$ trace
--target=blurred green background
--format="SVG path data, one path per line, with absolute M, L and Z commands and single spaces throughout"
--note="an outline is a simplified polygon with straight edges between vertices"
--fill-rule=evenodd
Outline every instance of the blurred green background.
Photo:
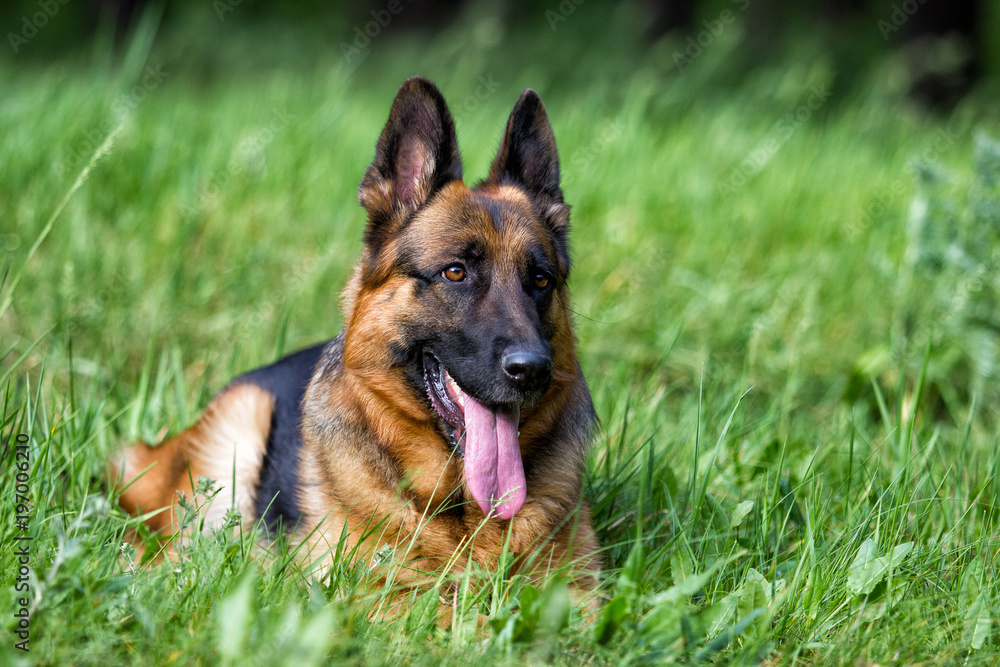
M 364 218 L 355 193 L 397 88 L 409 75 L 422 74 L 439 85 L 454 113 L 468 182 L 484 177 L 511 107 L 525 86 L 540 91 L 556 134 L 572 221 L 574 311 L 581 358 L 603 426 L 591 453 L 586 489 L 607 563 L 608 623 L 597 632 L 577 615 L 559 649 L 592 662 L 679 660 L 830 664 L 994 662 L 998 657 L 1000 473 L 1000 11 L 996 2 L 878 1 L 501 2 L 272 3 L 205 0 L 156 4 L 39 0 L 0 7 L 0 376 L 3 435 L 32 432 L 40 600 L 34 626 L 41 663 L 60 664 L 107 659 L 210 661 L 330 635 L 309 661 L 467 660 L 475 634 L 438 634 L 430 650 L 408 624 L 360 625 L 370 599 L 356 580 L 317 587 L 263 567 L 259 577 L 227 537 L 198 545 L 177 566 L 123 574 L 119 546 L 129 518 L 101 504 L 106 453 L 139 436 L 152 442 L 189 424 L 232 375 L 338 333 L 338 294 L 359 252 Z M 469 604 L 514 629 L 474 656 L 486 663 L 543 658 L 527 608 L 512 595 Z M 237 649 L 216 635 L 251 580 L 258 583 L 247 642 Z M 2 488 L 13 488 L 9 453 L 4 451 Z M 12 588 L 3 586 L 0 608 L 13 608 Z
M 812 376 L 847 367 L 880 338 L 899 295 L 880 294 L 879 266 L 863 249 L 873 233 L 885 234 L 888 254 L 898 260 L 904 238 L 899 220 L 917 184 L 907 165 L 925 149 L 938 161 L 970 147 L 974 129 L 995 129 L 1000 13 L 994 3 L 832 1 L 786 5 L 760 1 L 577 3 L 378 2 L 337 8 L 318 2 L 269 3 L 229 0 L 159 3 L 40 1 L 5 5 L 0 14 L 10 48 L 0 51 L 5 133 L 0 195 L 10 270 L 17 269 L 63 195 L 103 142 L 114 133 L 114 153 L 90 177 L 95 183 L 76 194 L 23 276 L 18 294 L 45 290 L 38 317 L 0 320 L 4 330 L 62 349 L 75 330 L 78 352 L 92 358 L 114 349 L 125 379 L 134 376 L 147 347 L 120 341 L 183 342 L 184 354 L 212 354 L 220 345 L 187 337 L 228 336 L 240 312 L 267 304 L 251 344 L 279 338 L 288 326 L 295 344 L 335 332 L 338 317 L 333 296 L 357 251 L 361 216 L 353 194 L 398 83 L 417 72 L 437 82 L 454 108 L 469 180 L 483 176 L 511 102 L 529 85 L 547 102 L 560 145 L 568 200 L 576 206 L 577 250 L 587 251 L 574 285 L 583 301 L 579 326 L 617 330 L 610 354 L 650 366 L 660 361 L 647 338 L 680 322 L 693 285 L 672 296 L 645 283 L 686 271 L 710 280 L 719 272 L 739 273 L 743 318 L 718 303 L 683 329 L 695 349 L 697 329 L 732 329 L 727 359 L 742 358 L 751 339 L 748 320 L 767 307 L 792 265 L 810 266 L 807 285 L 791 281 L 796 298 L 815 289 L 829 344 L 817 351 Z M 87 244 L 73 261 L 58 261 L 58 244 Z M 261 290 L 286 285 L 263 300 Z M 583 341 L 600 348 L 602 335 Z M 690 367 L 701 368 L 704 349 Z

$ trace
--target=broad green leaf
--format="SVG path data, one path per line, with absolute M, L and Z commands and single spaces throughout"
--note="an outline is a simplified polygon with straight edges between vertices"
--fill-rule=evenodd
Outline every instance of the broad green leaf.
M 416 599 L 406 618 L 405 626 L 408 634 L 414 634 L 424 632 L 432 625 L 436 622 L 437 612 L 439 604 L 439 593 L 437 589 L 431 589 Z
M 662 604 L 654 608 L 653 610 L 639 626 L 639 634 L 643 642 L 662 647 L 672 644 L 682 633 L 681 618 L 687 609 L 687 604 L 675 600 L 670 603 Z
M 735 528 L 740 526 L 745 519 L 751 512 L 755 505 L 754 501 L 748 500 L 740 503 L 734 507 L 730 514 L 729 521 L 730 527 Z
M 283 650 L 285 647 L 281 645 L 285 642 L 291 643 L 294 639 L 302 623 L 301 615 L 298 605 L 294 604 L 289 604 L 282 615 L 282 619 L 277 632 L 269 644 L 269 648 L 272 648 L 276 652 Z
M 684 548 L 679 548 L 674 550 L 670 557 L 671 569 L 672 577 L 675 584 L 678 584 L 693 575 L 695 571 L 695 564 L 687 552 Z
M 606 605 L 602 611 L 594 632 L 595 640 L 600 644 L 605 644 L 612 638 L 625 619 L 628 606 L 627 600 L 621 596 L 616 596 Z
M 529 584 L 524 586 L 519 597 L 520 614 L 524 617 L 532 617 L 537 618 L 537 602 L 539 598 L 538 589 Z
M 881 580 L 885 573 L 886 563 L 877 558 L 877 546 L 873 539 L 867 539 L 862 544 L 854 560 L 849 569 L 847 588 L 852 595 L 868 595 Z
M 743 586 L 747 586 L 749 582 L 757 582 L 762 586 L 762 590 L 769 586 L 767 579 L 758 571 L 754 568 L 749 568 L 744 579 Z
M 568 625 L 571 607 L 571 603 L 566 582 L 559 580 L 554 580 L 546 589 L 539 599 L 538 604 L 539 609 L 538 630 L 545 636 L 556 636 Z
M 863 605 L 863 610 L 860 617 L 861 621 L 865 623 L 874 622 L 884 618 L 889 610 L 889 606 L 884 597 L 872 602 L 870 601 Z
M 719 559 L 705 572 L 692 575 L 663 592 L 648 598 L 651 610 L 639 626 L 639 633 L 647 638 L 647 640 L 661 644 L 668 643 L 680 635 L 680 617 L 687 611 L 690 597 L 704 588 L 707 582 L 725 565 L 742 554 L 735 554 L 731 559 Z
M 753 580 L 759 582 L 765 594 L 767 606 L 771 605 L 774 598 L 784 590 L 787 582 L 783 579 L 779 579 L 773 582 L 769 582 L 761 573 L 754 568 L 750 568 L 747 573 L 746 580 Z
M 875 558 L 876 548 L 875 542 L 870 539 L 863 543 L 854 562 L 851 566 L 848 581 L 848 589 L 855 595 L 868 595 L 903 561 L 913 548 L 913 542 L 908 542 L 894 547 L 889 554 Z
M 336 636 L 334 632 L 335 616 L 332 609 L 327 608 L 320 611 L 302 627 L 296 643 L 297 653 L 301 652 L 301 658 L 297 655 L 295 660 L 288 663 L 298 666 L 302 665 L 316 665 L 323 664 L 326 652 Z M 432 591 L 435 595 L 436 603 L 436 591 Z
M 219 605 L 218 622 L 218 652 L 224 662 L 230 662 L 238 658 L 242 654 L 250 621 L 250 613 L 256 575 L 255 570 L 249 570 L 235 588 Z
M 714 618 L 707 632 L 707 637 L 714 637 L 720 633 L 728 627 L 731 619 L 736 610 L 738 601 L 738 597 L 737 593 L 732 593 L 724 597 L 722 601 L 715 605 Z
M 908 542 L 895 546 L 889 554 L 889 559 L 887 571 L 887 576 L 891 576 L 892 572 L 897 568 L 912 550 L 914 546 L 914 542 Z
M 618 595 L 626 596 L 630 598 L 638 591 L 643 575 L 645 568 L 645 561 L 643 545 L 641 541 L 637 541 L 630 552 L 628 558 L 624 567 L 619 575 L 616 587 Z
M 740 636 L 753 624 L 756 626 L 756 622 L 764 613 L 765 609 L 757 609 L 739 621 L 734 625 L 726 629 L 717 637 L 708 643 L 695 657 L 694 663 L 699 664 L 715 653 L 718 653 L 726 648 L 733 638 Z
M 658 608 L 665 607 L 677 607 L 679 602 L 682 609 L 687 603 L 690 596 L 700 591 L 715 573 L 728 563 L 741 554 L 735 554 L 731 559 L 719 559 L 707 570 L 701 573 L 692 575 L 677 583 L 666 590 L 649 598 L 649 602 L 655 613 Z
M 968 566 L 964 572 L 962 586 L 960 592 L 960 601 L 963 606 L 970 606 L 979 595 L 981 590 L 981 582 L 983 581 L 984 569 L 981 560 L 975 559 Z
M 707 505 L 711 510 L 711 516 L 712 524 L 720 530 L 724 530 L 730 527 L 726 511 L 722 504 L 710 493 L 706 493 L 705 500 Z
M 771 606 L 776 598 L 784 591 L 787 583 L 785 579 L 778 579 L 765 586 L 765 592 L 768 602 L 768 606 Z
M 759 611 L 767 608 L 768 602 L 764 587 L 767 583 L 765 578 L 753 568 L 749 569 L 740 590 L 737 608 L 738 618 L 742 620 Z M 766 629 L 762 626 L 767 620 L 760 614 L 759 623 L 755 622 L 750 633 L 753 638 L 757 639 L 758 633 Z
M 987 592 L 983 590 L 975 600 L 966 614 L 967 634 L 970 649 L 980 650 L 989 638 L 991 633 L 992 620 L 990 614 L 991 606 Z
M 519 642 L 528 642 L 533 636 L 539 620 L 539 594 L 535 586 L 527 585 L 522 590 L 519 599 L 519 611 L 514 618 L 517 622 L 512 631 L 512 641 Z

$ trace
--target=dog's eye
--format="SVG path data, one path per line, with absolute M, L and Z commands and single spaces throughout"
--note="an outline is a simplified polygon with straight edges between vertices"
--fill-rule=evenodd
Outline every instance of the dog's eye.
M 460 282 L 464 280 L 466 276 L 466 268 L 461 264 L 453 264 L 445 269 L 442 273 L 443 277 L 453 282 Z
M 534 282 L 536 289 L 542 290 L 546 288 L 549 284 L 550 279 L 548 274 L 544 272 L 537 272 L 534 277 Z

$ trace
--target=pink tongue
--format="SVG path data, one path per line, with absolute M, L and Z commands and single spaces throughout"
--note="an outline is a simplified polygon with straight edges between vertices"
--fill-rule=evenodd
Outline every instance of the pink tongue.
M 492 512 L 501 519 L 511 519 L 521 508 L 526 498 L 526 484 L 518 441 L 519 407 L 492 410 L 468 395 L 464 395 L 465 445 L 464 454 L 466 479 L 470 492 L 488 517 Z

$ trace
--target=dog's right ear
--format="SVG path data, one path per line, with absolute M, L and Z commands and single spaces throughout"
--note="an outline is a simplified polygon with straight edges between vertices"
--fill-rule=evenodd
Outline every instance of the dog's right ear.
M 368 212 L 369 220 L 364 239 L 370 249 L 377 249 L 386 238 L 396 231 L 395 227 L 429 200 L 432 195 L 449 182 L 461 179 L 462 171 L 453 119 L 441 93 L 430 81 L 421 77 L 411 77 L 401 87 L 393 103 L 388 120 L 377 143 L 375 158 L 365 173 L 359 188 L 359 201 Z

